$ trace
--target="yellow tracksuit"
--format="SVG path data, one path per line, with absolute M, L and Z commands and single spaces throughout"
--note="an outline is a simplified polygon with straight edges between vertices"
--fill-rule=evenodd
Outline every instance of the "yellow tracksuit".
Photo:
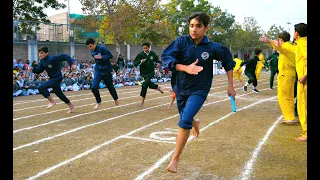
M 271 44 L 274 48 L 278 50 L 279 54 L 278 63 L 278 71 L 279 69 L 278 78 L 278 102 L 285 120 L 295 120 L 294 109 L 294 85 L 296 77 L 295 62 L 295 53 L 291 50 L 295 47 L 289 42 L 285 42 L 279 47 L 271 43 Z
M 242 80 L 242 71 L 243 71 L 242 67 L 241 67 L 238 72 L 233 71 L 233 78 L 234 80 L 236 76 L 238 80 Z M 234 70 L 237 70 L 240 66 L 241 62 L 244 62 L 242 60 L 238 58 L 234 58 L 234 60 L 236 63 L 235 68 L 234 66 Z
M 264 66 L 265 58 L 264 60 L 264 56 L 261 52 L 259 56 L 258 55 L 259 61 L 257 62 L 255 74 L 256 74 L 256 79 L 259 80 L 260 79 L 260 75 L 261 71 Z
M 307 84 L 308 83 L 304 84 L 298 82 L 297 85 L 297 102 L 298 114 L 300 122 L 302 129 L 302 136 L 303 138 L 307 138 Z M 307 75 L 307 37 L 303 37 L 295 41 L 297 45 L 295 46 L 296 58 L 296 71 L 299 79 Z

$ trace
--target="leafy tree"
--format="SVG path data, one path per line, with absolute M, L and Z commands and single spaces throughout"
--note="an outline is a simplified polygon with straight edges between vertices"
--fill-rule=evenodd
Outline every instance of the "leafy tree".
M 279 26 L 280 27 L 276 27 L 274 23 L 269 29 L 267 33 L 267 36 L 271 39 L 277 39 L 280 32 L 286 31 L 283 27 Z
M 85 37 L 85 33 L 82 27 L 74 27 L 73 29 L 74 37 L 74 41 L 80 43 L 86 42 L 84 41 Z
M 130 42 L 133 38 L 134 40 L 134 33 L 137 28 L 137 24 L 136 23 L 138 20 L 138 13 L 139 13 L 134 6 L 122 1 L 117 4 L 114 8 L 114 10 L 112 14 L 106 14 L 100 27 L 99 33 L 106 39 L 108 43 L 116 43 L 117 45 L 121 44 L 125 42 Z
M 168 43 L 167 39 L 171 39 L 173 35 L 170 27 L 171 27 L 170 23 L 165 17 L 165 12 L 157 0 L 148 0 L 132 1 L 128 0 L 110 1 L 96 1 L 80 0 L 83 6 L 83 10 L 84 10 L 92 15 L 99 14 L 104 14 L 104 19 L 100 23 L 99 33 L 101 37 L 99 38 L 105 39 L 107 43 L 115 43 L 119 48 L 119 44 L 126 43 L 140 44 L 143 41 L 148 41 L 154 44 L 159 44 Z
M 249 54 L 253 52 L 254 48 L 268 49 L 269 48 L 266 44 L 259 41 L 259 37 L 261 37 L 264 32 L 258 25 L 257 21 L 252 17 L 246 17 L 245 16 L 243 25 L 237 24 L 234 25 L 230 31 L 232 35 L 231 34 L 231 39 L 228 43 L 232 48 L 233 51 L 242 50 L 249 53 Z
M 211 14 L 214 12 L 211 12 L 212 8 L 208 1 L 202 0 L 191 1 L 189 0 L 172 0 L 171 2 L 165 5 L 165 10 L 169 11 L 166 14 L 166 18 L 171 21 L 171 22 L 175 27 L 176 32 L 175 35 L 178 36 L 185 35 L 189 33 L 188 29 L 188 25 L 187 18 L 192 12 L 205 12 L 209 14 Z
M 211 20 L 209 26 L 210 26 L 207 35 L 211 40 L 217 42 L 222 43 L 226 43 L 228 38 L 230 40 L 230 33 L 229 31 L 235 20 L 233 15 L 228 13 L 221 10 L 219 6 L 214 6 L 205 0 L 190 1 L 188 0 L 172 0 L 171 2 L 165 5 L 165 10 L 167 11 L 166 15 L 167 19 L 171 21 L 171 23 L 175 26 L 174 28 L 176 32 L 175 34 L 176 36 L 185 35 L 189 34 L 189 29 L 188 25 L 187 18 L 192 12 L 205 12 L 210 16 Z
M 114 9 L 114 8 L 118 2 L 117 0 L 79 0 L 82 5 L 82 9 L 85 14 L 96 15 L 100 15 L 105 14 L 110 15 L 113 13 Z
M 219 5 L 218 7 L 214 7 L 214 10 L 212 16 L 212 22 L 211 22 L 209 30 L 207 34 L 208 34 L 209 39 L 213 40 L 212 41 L 227 45 L 231 38 L 232 33 L 231 32 L 232 29 L 231 28 L 235 21 L 235 16 L 227 12 L 223 12 L 220 8 Z
M 51 21 L 47 19 L 47 15 L 43 12 L 45 8 L 52 8 L 56 10 L 62 9 L 66 7 L 66 5 L 62 3 L 58 3 L 58 1 L 56 0 L 14 0 L 13 3 L 13 19 L 20 20 L 23 22 L 15 23 L 19 28 L 19 32 L 21 32 L 27 34 L 34 34 L 35 27 L 38 28 L 39 22 L 49 22 Z M 16 33 L 16 28 L 15 31 Z
M 165 9 L 159 4 L 159 1 L 149 0 L 145 0 L 147 1 L 139 5 L 139 7 L 142 11 L 138 14 L 140 20 L 138 26 L 140 27 L 136 30 L 139 34 L 142 41 L 148 41 L 152 43 L 150 44 L 157 45 L 165 45 L 171 42 L 171 39 L 175 37 L 174 31 L 171 27 L 172 27 L 171 23 L 166 17 Z

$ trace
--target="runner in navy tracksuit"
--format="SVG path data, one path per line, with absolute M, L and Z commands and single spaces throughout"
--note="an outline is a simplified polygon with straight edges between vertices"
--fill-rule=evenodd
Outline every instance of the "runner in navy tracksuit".
M 172 88 L 176 95 L 176 99 L 178 110 L 180 114 L 180 119 L 178 124 L 180 128 L 176 140 L 176 148 L 169 164 L 166 169 L 171 172 L 177 172 L 177 164 L 179 157 L 188 138 L 191 129 L 194 137 L 198 137 L 199 131 L 200 121 L 193 119 L 202 106 L 210 90 L 213 77 L 213 61 L 214 59 L 222 62 L 222 65 L 227 73 L 228 81 L 228 87 L 227 94 L 233 96 L 235 99 L 235 91 L 233 85 L 233 71 L 234 63 L 232 55 L 227 47 L 217 43 L 210 42 L 205 34 L 208 29 L 210 18 L 206 13 L 194 13 L 188 18 L 189 28 L 189 35 L 176 38 L 163 52 L 161 58 L 165 67 L 172 71 L 172 77 L 171 82 Z
M 46 70 L 50 79 L 46 82 L 42 84 L 37 87 L 39 91 L 44 97 L 48 99 L 50 103 L 47 107 L 47 109 L 51 108 L 52 107 L 56 104 L 56 102 L 50 95 L 48 88 L 52 88 L 54 93 L 64 102 L 69 106 L 69 110 L 68 113 L 69 113 L 73 112 L 74 106 L 67 97 L 63 94 L 61 90 L 60 85 L 63 79 L 63 75 L 62 77 L 60 62 L 65 61 L 67 61 L 70 66 L 75 70 L 76 66 L 70 56 L 66 54 L 56 55 L 58 56 L 52 56 L 48 55 L 48 48 L 45 46 L 39 48 L 39 52 L 40 62 L 39 62 L 37 67 L 33 69 L 29 67 L 28 70 L 32 69 L 33 73 L 38 74 L 42 73 L 45 69 Z
M 95 105 L 94 110 L 97 110 L 101 104 L 101 99 L 100 94 L 98 88 L 99 87 L 99 83 L 103 80 L 109 91 L 115 102 L 115 105 L 119 105 L 117 93 L 114 87 L 112 80 L 112 66 L 110 61 L 113 57 L 113 56 L 109 50 L 104 46 L 98 45 L 96 44 L 94 39 L 90 38 L 89 37 L 86 41 L 87 48 L 91 50 L 90 52 L 92 56 L 95 59 L 94 76 L 91 89 L 96 99 L 97 104 Z

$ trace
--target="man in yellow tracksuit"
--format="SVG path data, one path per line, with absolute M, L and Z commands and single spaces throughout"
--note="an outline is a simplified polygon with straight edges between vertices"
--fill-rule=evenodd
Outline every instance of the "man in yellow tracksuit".
M 260 78 L 260 74 L 262 70 L 263 66 L 264 68 L 265 59 L 263 54 L 261 52 L 259 56 L 258 55 L 259 61 L 257 62 L 255 74 L 256 74 L 256 79 L 259 80 Z
M 296 70 L 298 78 L 297 90 L 298 114 L 299 119 L 302 129 L 302 133 L 300 137 L 296 138 L 297 141 L 303 141 L 301 142 L 307 141 L 307 24 L 304 23 L 294 24 L 294 37 L 296 45 L 291 47 L 290 51 L 295 53 L 295 60 Z M 271 42 L 268 40 L 264 37 L 259 39 L 267 42 Z
M 279 54 L 278 63 L 278 68 L 279 72 L 278 77 L 278 90 L 277 92 L 279 105 L 281 109 L 284 119 L 281 123 L 284 124 L 292 124 L 300 122 L 295 119 L 294 108 L 294 85 L 296 77 L 295 64 L 295 53 L 290 51 L 293 47 L 290 41 L 290 34 L 285 31 L 278 35 L 279 42 L 275 41 L 265 40 L 270 44 L 271 44 L 274 49 L 278 50 Z
M 302 129 L 302 133 L 300 137 L 296 138 L 297 141 L 307 141 L 307 24 L 303 23 L 299 23 L 294 25 L 294 37 L 296 45 L 294 50 L 296 54 L 296 71 L 298 76 L 297 91 L 297 101 L 298 115 Z
M 237 77 L 237 78 L 240 82 L 241 83 L 241 87 L 244 86 L 242 79 L 242 74 L 243 70 L 242 67 L 240 67 L 240 64 L 244 61 L 238 58 L 238 54 L 234 54 L 234 60 L 236 64 L 235 65 L 233 73 L 233 82 L 234 82 L 233 86 L 235 87 L 235 84 L 236 86 L 234 79 L 235 81 L 235 77 Z M 235 71 L 239 68 L 239 67 L 241 68 L 237 71 Z

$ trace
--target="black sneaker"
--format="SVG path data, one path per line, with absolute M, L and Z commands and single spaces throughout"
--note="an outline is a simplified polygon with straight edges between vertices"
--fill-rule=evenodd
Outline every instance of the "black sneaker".
M 256 93 L 258 93 L 260 92 L 256 89 L 251 90 Z
M 243 91 L 246 92 L 247 92 L 247 86 L 243 86 Z

